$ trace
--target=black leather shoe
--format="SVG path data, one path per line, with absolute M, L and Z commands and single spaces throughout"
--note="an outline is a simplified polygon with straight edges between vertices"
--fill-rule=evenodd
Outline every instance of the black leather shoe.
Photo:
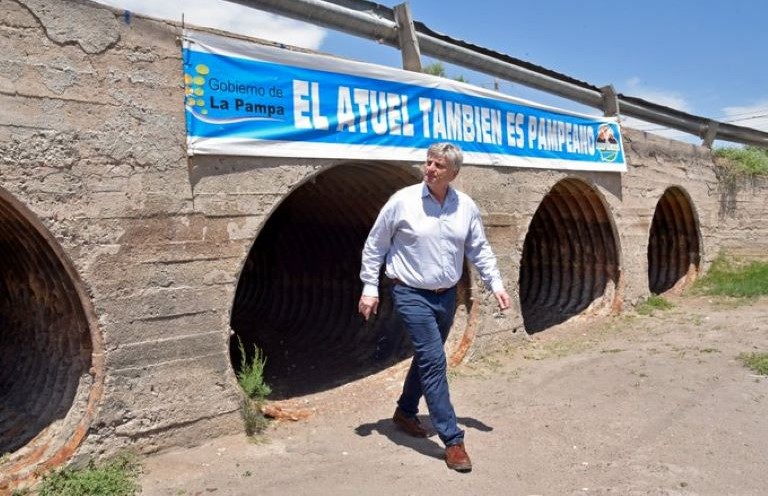
M 427 437 L 427 431 L 421 425 L 417 417 L 408 417 L 397 407 L 393 416 L 393 421 L 396 426 L 408 434 L 414 437 L 421 438 Z

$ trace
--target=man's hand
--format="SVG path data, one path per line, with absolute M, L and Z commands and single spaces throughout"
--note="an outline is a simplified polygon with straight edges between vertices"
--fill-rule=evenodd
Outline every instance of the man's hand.
M 510 306 L 510 297 L 504 289 L 495 293 L 495 296 L 497 300 L 500 310 L 507 310 Z
M 364 318 L 367 322 L 372 314 L 375 315 L 377 314 L 379 299 L 378 297 L 367 296 L 363 295 L 360 299 L 358 308 L 359 312 Z

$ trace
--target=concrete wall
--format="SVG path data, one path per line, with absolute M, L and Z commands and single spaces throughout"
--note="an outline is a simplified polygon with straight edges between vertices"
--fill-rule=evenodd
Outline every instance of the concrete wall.
M 768 218 L 766 214 L 768 210 L 768 178 L 762 177 L 747 177 L 729 174 L 724 170 L 720 168 L 717 188 L 718 202 L 718 210 L 715 242 L 719 249 L 726 253 L 749 260 L 754 259 L 764 260 L 768 251 Z
M 205 209 L 195 209 L 186 154 L 178 28 L 161 23 L 134 18 L 127 25 L 118 14 L 87 2 L 1 1 L 0 10 L 0 187 L 29 208 L 58 242 L 84 285 L 102 343 L 96 343 L 90 375 L 103 378 L 103 394 L 87 405 L 97 414 L 87 427 L 86 451 L 109 452 L 137 443 L 146 449 L 230 432 L 239 428 L 238 396 L 227 353 L 228 315 L 235 280 L 248 240 L 231 238 L 227 217 L 207 218 Z M 36 464 L 61 463 L 62 448 L 79 438 L 74 432 L 57 432 L 56 449 L 34 443 L 13 453 L 0 473 L 30 473 Z M 36 368 L 55 368 L 46 362 L 43 350 L 26 373 L 39 373 Z M 13 350 L 14 339 L 5 339 L 2 344 Z M 18 330 L 2 329 L 5 338 Z M 75 404 L 73 410 L 85 410 L 85 405 Z
M 93 357 L 87 374 L 99 385 L 100 393 L 73 403 L 70 414 L 87 423 L 87 436 L 57 430 L 57 446 L 74 444 L 81 454 L 111 453 L 128 446 L 146 450 L 193 442 L 240 429 L 239 395 L 229 357 L 230 316 L 238 280 L 250 249 L 267 219 L 290 194 L 336 165 L 335 161 L 186 156 L 182 72 L 178 26 L 137 17 L 125 18 L 119 13 L 85 1 L 0 0 L 0 188 L 30 212 L 57 247 L 62 264 L 70 267 L 87 317 L 82 336 L 90 336 Z M 516 294 L 527 229 L 544 198 L 559 181 L 570 178 L 595 193 L 593 200 L 605 206 L 607 228 L 616 235 L 620 272 L 606 297 L 589 307 L 587 314 L 605 313 L 648 296 L 648 239 L 655 208 L 668 187 L 677 186 L 689 197 L 699 228 L 702 269 L 722 250 L 759 253 L 768 243 L 766 182 L 720 184 L 710 151 L 702 148 L 625 129 L 628 173 L 583 173 L 465 165 L 455 185 L 475 198 L 485 216 L 487 229 L 509 287 Z M 475 308 L 471 356 L 484 353 L 525 333 L 520 307 L 502 316 L 496 315 L 489 294 L 474 280 L 469 283 Z M 12 453 L 2 470 L 23 475 L 36 465 L 61 463 L 73 451 L 49 450 L 43 456 L 28 447 Z M 409 163 L 376 165 L 411 171 Z M 15 329 L 1 329 L 12 337 Z M 12 339 L 2 345 L 12 350 Z

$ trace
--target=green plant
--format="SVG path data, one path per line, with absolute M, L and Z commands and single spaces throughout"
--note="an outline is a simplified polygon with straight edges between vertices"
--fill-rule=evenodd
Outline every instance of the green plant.
M 744 298 L 768 295 L 768 262 L 756 261 L 745 263 L 733 258 L 727 258 L 721 254 L 713 262 L 708 273 L 694 284 L 692 290 L 701 294 L 718 295 Z
M 724 148 L 718 149 L 714 152 L 715 156 L 722 158 L 727 159 L 731 172 L 744 175 L 768 175 L 768 149 L 751 146 L 741 148 Z
M 656 310 L 662 310 L 660 311 L 668 310 L 675 307 L 672 303 L 662 296 L 652 294 L 646 299 L 638 304 L 635 309 L 636 312 L 641 315 L 651 315 Z
M 447 74 L 445 67 L 441 62 L 437 61 L 426 65 L 422 68 L 422 72 L 428 74 L 445 78 L 449 77 Z M 460 82 L 470 82 L 463 75 L 459 75 L 451 78 Z
M 264 368 L 266 364 L 266 359 L 260 349 L 254 345 L 254 355 L 248 358 L 243 344 L 238 335 L 238 347 L 240 354 L 240 367 L 237 375 L 238 381 L 242 389 L 248 398 L 262 403 L 271 392 L 271 388 L 266 383 L 264 379 Z
M 254 436 L 263 432 L 267 428 L 269 421 L 264 415 L 261 410 L 261 404 L 248 398 L 244 398 L 241 410 L 244 424 L 245 431 L 247 436 Z
M 749 369 L 760 375 L 768 375 L 768 353 L 754 353 L 740 353 L 737 358 Z
M 264 370 L 266 363 L 266 358 L 257 346 L 253 347 L 254 352 L 252 357 L 248 357 L 242 341 L 238 335 L 238 348 L 240 355 L 240 366 L 237 375 L 238 381 L 245 395 L 241 408 L 246 435 L 253 436 L 264 431 L 268 425 L 268 419 L 264 416 L 261 408 L 267 397 L 271 392 L 271 388 L 266 383 L 264 377 Z
M 131 496 L 140 491 L 140 487 L 136 482 L 141 469 L 135 458 L 129 455 L 122 455 L 100 464 L 90 461 L 85 468 L 66 468 L 52 472 L 45 476 L 37 489 L 38 496 Z

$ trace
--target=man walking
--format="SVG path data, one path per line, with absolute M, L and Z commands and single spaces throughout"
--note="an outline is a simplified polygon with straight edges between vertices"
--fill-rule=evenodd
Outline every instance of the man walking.
M 446 463 L 450 469 L 468 473 L 473 466 L 464 446 L 464 431 L 458 427 L 455 412 L 450 400 L 444 344 L 453 322 L 456 302 L 456 286 L 461 276 L 465 256 L 474 264 L 487 287 L 493 291 L 501 310 L 509 308 L 510 299 L 504 288 L 495 257 L 485 236 L 479 209 L 470 197 L 449 185 L 458 175 L 464 156 L 459 147 L 450 143 L 435 143 L 428 149 L 423 182 L 400 190 L 391 197 L 381 210 L 363 248 L 361 278 L 364 286 L 358 310 L 366 320 L 379 309 L 378 286 L 380 266 L 385 263 L 385 276 L 391 279 L 394 308 L 408 331 L 415 353 L 392 420 L 396 426 L 414 437 L 426 437 L 427 433 L 416 417 L 421 396 L 425 397 L 431 421 L 446 449 Z

